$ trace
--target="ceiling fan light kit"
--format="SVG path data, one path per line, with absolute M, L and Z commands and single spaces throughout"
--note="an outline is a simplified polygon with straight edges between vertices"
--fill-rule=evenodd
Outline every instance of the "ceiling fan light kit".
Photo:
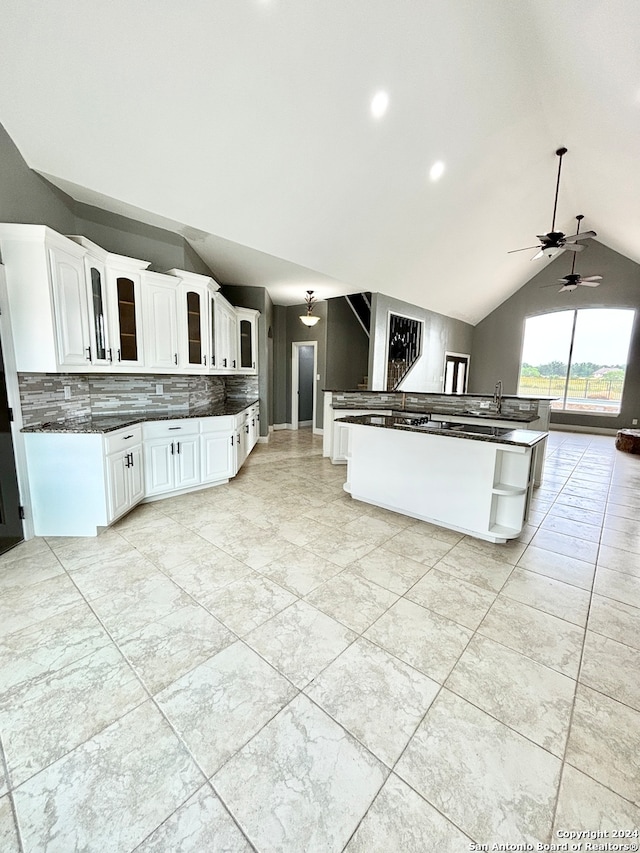
M 558 292 L 573 292 L 578 286 L 597 287 L 601 283 L 602 277 L 598 275 L 582 277 L 579 273 L 575 273 L 576 256 L 574 253 L 572 261 L 571 273 L 558 280 L 562 285 Z M 584 215 L 576 215 L 577 225 L 575 238 L 578 239 L 583 235 L 580 235 L 580 225 Z M 547 287 L 556 285 L 543 285 Z M 580 245 L 579 249 L 585 248 Z M 584 232 L 591 234 L 592 232 Z M 575 244 L 576 248 L 579 245 Z
M 568 237 L 562 232 L 555 230 L 556 217 L 563 155 L 567 154 L 567 148 L 561 147 L 555 152 L 559 159 L 551 229 L 547 234 L 536 235 L 541 244 L 537 247 L 526 247 L 508 252 L 513 253 L 538 248 L 538 252 L 531 258 L 534 260 L 544 257 L 550 258 L 565 250 L 576 252 L 582 251 L 584 247 L 578 241 L 597 236 L 595 231 L 590 231 L 579 234 L 579 228 L 577 233 Z

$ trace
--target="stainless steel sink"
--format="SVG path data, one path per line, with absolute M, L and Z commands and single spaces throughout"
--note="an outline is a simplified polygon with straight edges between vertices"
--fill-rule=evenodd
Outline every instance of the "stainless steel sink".
M 505 428 L 479 424 L 451 424 L 450 429 L 460 432 L 493 436 L 502 436 L 512 431 L 510 428 Z

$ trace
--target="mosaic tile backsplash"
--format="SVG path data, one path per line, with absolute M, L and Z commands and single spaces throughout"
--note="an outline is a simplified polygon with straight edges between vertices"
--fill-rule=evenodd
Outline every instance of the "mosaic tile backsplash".
M 202 409 L 214 404 L 223 402 L 226 398 L 251 400 L 258 397 L 257 377 L 181 376 L 127 374 L 122 375 L 34 374 L 19 374 L 20 395 L 24 426 L 28 427 L 47 422 L 60 422 L 89 416 L 145 412 L 177 413 Z M 232 388 L 227 392 L 226 384 L 231 377 L 234 381 Z M 162 394 L 156 394 L 156 385 L 162 385 Z M 69 389 L 67 393 L 69 399 L 65 399 L 65 386 Z
M 493 405 L 493 397 L 489 395 L 454 395 L 430 393 L 352 391 L 348 392 L 333 392 L 333 407 L 340 409 L 382 408 L 397 409 L 419 413 L 462 414 L 474 410 L 485 409 L 480 405 L 488 402 L 490 409 Z M 511 396 L 503 396 L 501 404 L 501 413 L 507 416 L 521 414 L 532 415 L 538 413 L 538 400 Z

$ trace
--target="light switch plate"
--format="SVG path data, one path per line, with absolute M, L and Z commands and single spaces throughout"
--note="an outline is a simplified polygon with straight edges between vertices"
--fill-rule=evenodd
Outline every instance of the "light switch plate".
M 64 387 L 63 385 L 64 395 L 64 399 L 67 400 L 71 399 L 71 387 L 67 385 L 65 385 Z
M 156 392 L 155 390 L 156 395 L 162 395 L 163 393 L 163 387 L 162 383 L 156 383 Z

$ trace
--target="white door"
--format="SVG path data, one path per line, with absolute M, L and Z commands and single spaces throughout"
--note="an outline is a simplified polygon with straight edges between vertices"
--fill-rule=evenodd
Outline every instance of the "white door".
M 176 469 L 175 478 L 175 488 L 180 489 L 199 484 L 201 482 L 200 473 L 200 460 L 199 456 L 200 444 L 199 435 L 193 436 L 181 436 L 175 443 L 175 455 L 174 457 Z
M 89 341 L 88 310 L 83 260 L 56 248 L 49 250 L 54 303 L 58 360 L 61 366 L 87 366 L 91 364 L 91 353 Z
M 127 470 L 129 480 L 128 484 L 129 488 L 129 504 L 131 507 L 143 499 L 145 492 L 145 488 L 143 470 L 143 459 L 142 448 L 139 444 L 129 451 L 129 458 L 130 464 Z
M 126 461 L 127 453 L 121 451 L 107 457 L 107 481 L 108 497 L 109 519 L 110 522 L 127 510 L 129 504 Z
M 175 487 L 175 466 L 174 462 L 175 450 L 175 441 L 168 441 L 166 437 L 156 439 L 145 439 L 144 443 L 145 459 L 144 469 L 146 486 L 145 491 L 147 495 L 160 494 L 168 491 L 172 491 Z
M 178 366 L 178 334 L 177 311 L 177 297 L 175 285 L 164 285 L 144 281 L 145 329 L 145 362 L 147 367 L 153 370 L 176 370 Z
M 213 482 L 230 478 L 235 474 L 235 433 L 221 432 L 201 435 L 202 463 L 201 471 L 202 477 L 202 482 Z
M 316 406 L 317 347 L 317 342 L 313 341 L 292 343 L 292 358 L 291 413 L 291 428 L 296 430 L 301 426 L 311 425 L 315 430 Z

